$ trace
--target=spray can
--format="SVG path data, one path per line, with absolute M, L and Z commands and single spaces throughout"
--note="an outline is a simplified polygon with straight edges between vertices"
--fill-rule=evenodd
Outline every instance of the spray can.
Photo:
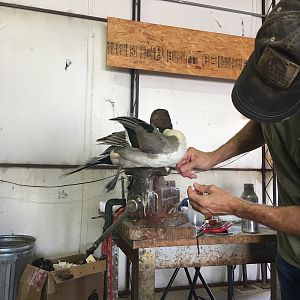
M 247 201 L 249 201 L 253 203 L 258 203 L 258 198 L 254 190 L 254 185 L 250 183 L 246 183 L 245 185 L 244 183 L 244 188 L 241 198 Z M 244 219 L 242 219 L 242 231 L 246 233 L 258 233 L 259 229 L 259 224 L 256 222 L 252 220 Z

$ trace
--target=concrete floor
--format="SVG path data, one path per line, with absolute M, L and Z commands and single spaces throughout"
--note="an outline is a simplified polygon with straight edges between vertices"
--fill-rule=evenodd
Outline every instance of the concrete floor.
M 235 286 L 234 293 L 234 300 L 270 300 L 270 289 L 264 289 L 255 284 L 250 284 L 246 290 L 241 286 Z M 187 300 L 188 298 L 189 291 L 185 290 L 179 291 L 172 291 L 167 294 L 166 300 Z M 216 300 L 227 300 L 227 287 L 216 287 L 214 288 L 210 288 Z M 208 300 L 209 297 L 204 289 L 197 289 L 196 291 L 197 295 L 202 297 Z M 160 300 L 163 293 L 156 293 L 156 300 Z

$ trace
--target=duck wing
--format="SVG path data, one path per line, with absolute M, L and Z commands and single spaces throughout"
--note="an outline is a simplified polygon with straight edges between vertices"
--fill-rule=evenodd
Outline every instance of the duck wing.
M 145 132 L 147 132 L 151 133 L 155 130 L 158 130 L 154 126 L 140 119 L 133 117 L 116 117 L 116 118 L 109 119 L 111 120 L 118 121 L 126 129 L 132 147 L 136 148 L 140 148 L 141 146 L 139 141 L 139 137 L 137 135 L 137 129 L 139 128 Z
M 119 117 L 111 119 L 117 121 L 122 124 L 128 133 L 130 141 L 131 141 L 132 147 L 140 149 L 142 152 L 155 154 L 164 153 L 166 152 L 166 147 L 169 143 L 172 138 L 164 136 L 157 128 L 150 124 L 144 121 L 137 118 L 131 117 Z
M 105 144 L 119 147 L 123 147 L 130 146 L 126 139 L 126 133 L 125 131 L 121 131 L 119 132 L 115 132 L 105 137 L 100 138 L 95 141 L 99 144 Z

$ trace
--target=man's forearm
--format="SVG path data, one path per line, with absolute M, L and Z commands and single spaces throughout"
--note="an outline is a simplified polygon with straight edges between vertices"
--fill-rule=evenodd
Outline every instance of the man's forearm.
M 238 133 L 227 142 L 223 145 L 213 152 L 213 154 L 216 158 L 216 161 L 219 163 L 231 158 L 237 155 L 253 150 L 261 146 L 265 143 L 260 123 L 257 123 L 253 121 L 249 121 Z
M 284 206 L 276 207 L 264 205 L 250 203 L 246 201 L 242 201 L 234 208 L 234 214 L 242 218 L 250 219 L 274 229 L 278 231 L 297 236 L 300 236 L 300 223 L 299 225 L 300 207 L 298 206 Z

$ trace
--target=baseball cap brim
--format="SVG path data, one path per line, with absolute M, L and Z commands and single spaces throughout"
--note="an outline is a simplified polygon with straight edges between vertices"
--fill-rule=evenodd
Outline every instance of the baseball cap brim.
M 255 57 L 253 52 L 236 82 L 232 91 L 232 102 L 238 111 L 248 118 L 261 123 L 276 123 L 292 115 L 298 108 L 300 97 L 299 90 L 296 89 L 292 90 L 291 89 L 287 90 L 276 88 L 266 83 L 257 72 L 255 65 Z

